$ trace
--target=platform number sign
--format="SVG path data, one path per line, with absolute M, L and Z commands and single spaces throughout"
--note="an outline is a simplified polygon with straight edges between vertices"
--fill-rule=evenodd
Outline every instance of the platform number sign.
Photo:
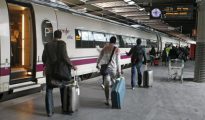
M 51 22 L 47 20 L 44 20 L 42 23 L 42 38 L 43 44 L 44 44 L 52 40 L 53 40 L 53 28 Z

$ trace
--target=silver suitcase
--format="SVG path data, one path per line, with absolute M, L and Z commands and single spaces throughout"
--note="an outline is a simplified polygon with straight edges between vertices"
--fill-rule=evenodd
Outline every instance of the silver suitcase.
M 78 71 L 74 72 L 74 82 L 71 84 L 66 85 L 64 89 L 63 102 L 63 112 L 66 113 L 72 113 L 76 111 L 78 111 L 79 106 L 79 102 L 80 90 L 78 83 L 76 80 L 76 76 L 77 72 Z
M 143 87 L 152 87 L 153 83 L 153 70 L 147 70 L 147 67 L 146 67 L 144 72 L 143 73 Z
M 64 89 L 64 93 L 63 104 L 63 112 L 66 113 L 72 113 L 78 110 L 79 106 L 79 94 L 80 94 L 79 92 L 80 90 L 78 85 L 76 84 L 69 84 L 71 85 L 66 85 Z

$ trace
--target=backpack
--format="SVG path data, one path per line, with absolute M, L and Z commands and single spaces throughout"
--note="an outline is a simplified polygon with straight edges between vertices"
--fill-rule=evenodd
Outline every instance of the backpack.
M 135 46 L 134 49 L 132 56 L 132 63 L 137 63 L 142 61 L 143 57 L 143 51 L 144 53 L 142 46 Z

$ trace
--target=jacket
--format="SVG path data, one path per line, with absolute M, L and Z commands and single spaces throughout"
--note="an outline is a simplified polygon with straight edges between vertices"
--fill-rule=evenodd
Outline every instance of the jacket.
M 126 54 L 129 56 L 131 55 L 131 63 L 137 64 L 142 63 L 144 57 L 144 61 L 146 64 L 146 57 L 144 47 L 143 49 L 141 45 L 137 45 L 133 47 L 132 47 L 129 52 L 129 53 Z M 139 52 L 138 54 L 135 53 Z M 140 49 L 140 52 L 139 51 Z
M 46 74 L 52 74 L 53 65 L 57 60 L 58 59 L 59 59 L 67 63 L 68 66 L 73 67 L 73 65 L 70 60 L 70 59 L 67 54 L 66 43 L 64 41 L 60 40 L 58 40 L 54 39 L 53 41 L 49 42 L 46 44 L 45 43 L 44 50 L 42 56 L 42 60 L 46 68 Z

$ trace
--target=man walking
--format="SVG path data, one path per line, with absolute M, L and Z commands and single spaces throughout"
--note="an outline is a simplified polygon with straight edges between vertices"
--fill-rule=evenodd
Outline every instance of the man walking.
M 116 37 L 112 36 L 110 39 L 110 43 L 103 48 L 100 53 L 100 55 L 97 61 L 97 66 L 95 66 L 99 69 L 100 67 L 99 66 L 104 64 L 108 64 L 108 65 L 107 69 L 108 73 L 109 74 L 103 75 L 105 89 L 103 90 L 105 91 L 106 103 L 104 104 L 109 105 L 109 90 L 110 82 L 114 83 L 116 78 L 116 76 L 121 74 L 121 70 L 120 57 L 120 52 L 119 48 L 118 48 L 115 46 L 116 42 Z M 109 61 L 110 59 L 110 63 Z
M 137 42 L 137 45 L 131 48 L 129 52 L 130 53 L 126 53 L 129 57 L 131 54 L 131 62 L 132 66 L 131 71 L 131 86 L 133 90 L 134 90 L 134 89 L 136 85 L 136 70 L 137 68 L 138 78 L 138 86 L 141 87 L 142 80 L 142 76 L 141 69 L 140 69 L 142 65 L 142 63 L 146 64 L 146 58 L 145 51 L 141 45 L 141 40 L 139 37 L 136 42 Z M 144 63 L 143 60 L 143 56 L 144 58 Z

